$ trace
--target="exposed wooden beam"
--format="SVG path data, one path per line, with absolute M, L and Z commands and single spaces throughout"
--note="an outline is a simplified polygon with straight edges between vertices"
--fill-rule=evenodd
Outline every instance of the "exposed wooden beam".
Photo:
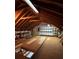
M 38 17 L 39 16 L 29 16 L 27 17 L 23 17 L 19 19 L 30 19 Z
M 20 21 L 22 22 L 15 25 L 18 26 L 22 24 L 26 19 L 20 19 L 18 20 L 22 20 L 24 21 Z M 24 16 L 29 14 L 30 11 L 29 11 L 25 13 Z
M 24 22 L 23 22 L 18 26 L 19 28 L 23 26 L 24 24 L 30 20 L 31 19 L 24 19 Z M 27 16 L 31 16 L 31 12 L 28 12 Z
M 25 23 L 29 21 L 29 19 L 25 20 L 24 19 L 23 23 L 22 23 L 18 26 L 15 27 L 21 29 L 23 28 L 21 27 L 23 27 Z
M 19 27 L 19 23 L 20 25 L 24 20 L 25 19 L 21 20 L 15 25 L 15 27 Z
M 39 22 L 41 20 L 31 20 L 28 22 Z
M 31 11 L 29 9 L 29 7 L 24 7 L 26 8 L 22 8 L 23 10 L 21 14 L 20 12 L 20 14 L 15 20 L 15 22 L 19 21 L 17 20 L 20 19 L 23 14 L 27 11 Z M 20 11 L 22 10 L 20 9 L 19 9 Z M 18 11 L 18 10 L 17 9 L 17 11 Z M 16 16 L 17 16 L 17 15 L 16 14 Z
M 26 12 L 20 17 L 16 23 L 16 26 L 18 22 L 22 20 L 21 18 L 25 16 L 29 11 Z
M 23 30 L 28 29 L 26 28 L 30 26 L 30 22 L 26 22 L 22 27 Z
M 15 20 L 19 17 L 24 10 L 25 9 L 21 9 L 20 12 L 16 11 L 17 12 L 18 12 L 15 16 Z

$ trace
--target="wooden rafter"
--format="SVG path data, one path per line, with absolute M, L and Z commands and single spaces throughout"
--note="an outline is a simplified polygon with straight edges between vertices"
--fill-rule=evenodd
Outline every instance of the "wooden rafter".
M 24 23 L 23 21 L 18 27 L 22 27 L 25 23 L 29 21 L 31 19 L 24 19 Z M 27 14 L 30 16 L 31 14 L 32 13 Z
M 16 16 L 15 15 L 15 20 L 19 17 L 24 10 L 23 8 L 22 10 L 19 11 L 21 12 L 16 11 L 18 12 Z
M 28 22 L 39 22 L 41 20 L 31 20 Z
M 18 20 L 16 23 L 16 26 L 18 22 L 22 20 L 21 18 L 25 16 L 29 11 L 28 11 L 22 15 Z
M 20 28 L 21 29 L 24 25 L 25 23 L 29 21 L 30 20 L 24 20 L 23 23 L 22 23 L 18 26 L 15 28 Z
M 26 28 L 30 26 L 30 22 L 26 22 L 21 28 L 22 28 L 23 30 L 28 29 Z
M 23 23 L 26 19 L 19 19 L 21 22 L 20 23 L 18 22 L 19 23 L 15 25 L 18 26 Z M 29 10 L 28 12 L 27 12 L 22 16 L 24 16 L 30 12 Z M 22 20 L 23 21 L 21 21 L 21 20 Z
M 23 17 L 19 19 L 30 19 L 38 17 L 39 16 L 29 16 L 27 17 Z

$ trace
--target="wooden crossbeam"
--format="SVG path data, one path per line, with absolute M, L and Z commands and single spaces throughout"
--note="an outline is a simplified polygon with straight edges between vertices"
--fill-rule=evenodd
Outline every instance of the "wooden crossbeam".
M 21 19 L 30 19 L 31 17 L 31 19 L 34 18 L 39 17 L 37 16 L 30 16 L 26 17 L 19 18 Z
M 39 22 L 41 20 L 31 20 L 28 22 Z

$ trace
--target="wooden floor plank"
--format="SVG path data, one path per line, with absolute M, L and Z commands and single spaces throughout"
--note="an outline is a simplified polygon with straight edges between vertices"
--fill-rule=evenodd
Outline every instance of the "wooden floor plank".
M 48 37 L 44 44 L 42 46 L 39 50 L 33 57 L 32 59 L 63 59 L 63 49 L 61 44 L 60 43 L 58 38 L 54 37 Z
M 45 41 L 46 37 L 40 37 L 38 36 L 34 38 L 30 41 L 23 44 L 22 47 L 23 48 L 27 50 L 29 50 L 35 52 L 36 52 L 43 43 Z
M 42 36 L 36 36 L 34 37 L 33 37 L 29 39 L 22 41 L 22 43 L 21 47 L 27 50 L 31 51 L 35 53 L 33 57 L 31 58 L 34 59 L 63 59 L 63 47 L 61 43 L 60 44 L 60 39 L 56 37 Z

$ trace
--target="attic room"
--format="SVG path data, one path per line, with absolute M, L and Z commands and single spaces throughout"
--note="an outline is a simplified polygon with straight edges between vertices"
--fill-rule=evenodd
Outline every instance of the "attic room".
M 63 0 L 15 0 L 15 59 L 63 59 Z

